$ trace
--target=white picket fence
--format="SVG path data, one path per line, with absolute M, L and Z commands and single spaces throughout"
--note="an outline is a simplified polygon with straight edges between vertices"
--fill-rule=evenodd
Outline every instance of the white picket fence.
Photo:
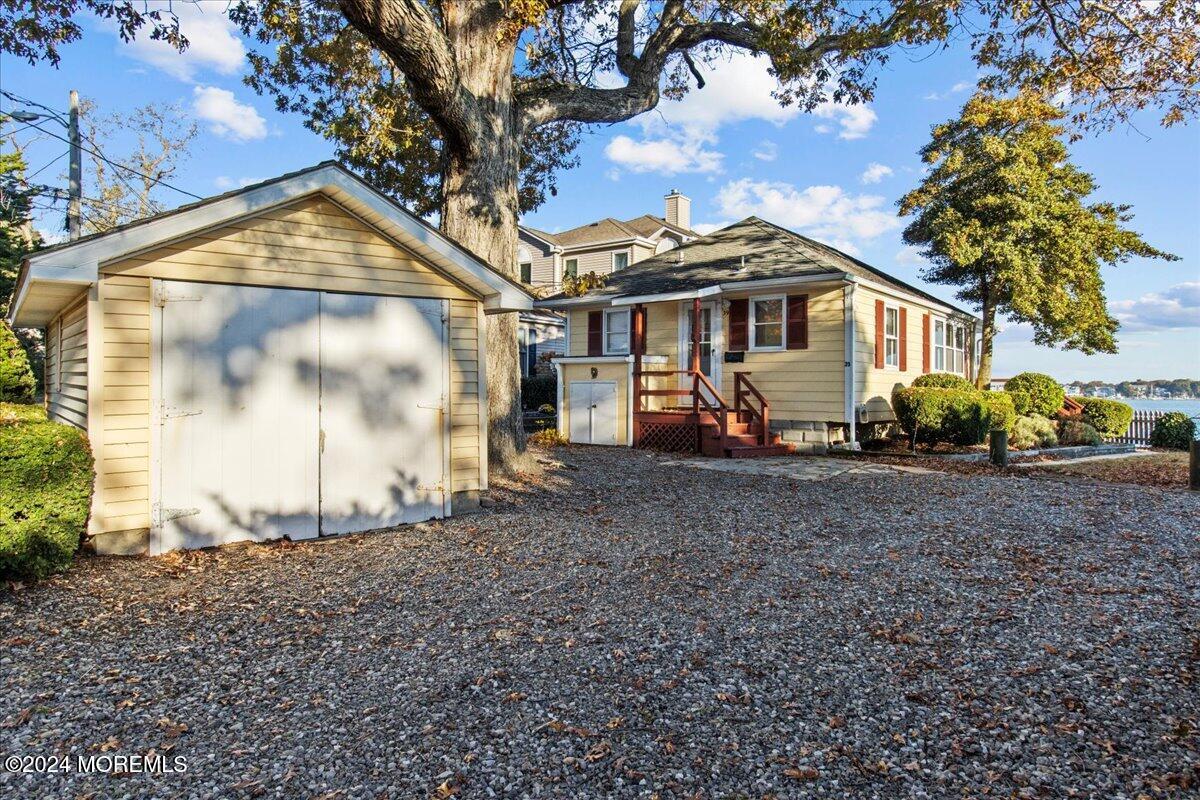
M 1124 435 L 1107 439 L 1106 441 L 1123 444 L 1148 444 L 1156 421 L 1168 412 L 1158 411 L 1135 410 L 1129 426 Z

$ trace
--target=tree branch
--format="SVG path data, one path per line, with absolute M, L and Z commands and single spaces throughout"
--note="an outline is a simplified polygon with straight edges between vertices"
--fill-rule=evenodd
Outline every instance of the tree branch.
M 426 6 L 418 0 L 337 0 L 342 12 L 354 27 L 388 56 L 404 75 L 413 99 L 431 118 L 441 131 L 448 147 L 468 158 L 475 154 L 482 127 L 476 99 L 463 85 L 457 63 L 447 38 Z

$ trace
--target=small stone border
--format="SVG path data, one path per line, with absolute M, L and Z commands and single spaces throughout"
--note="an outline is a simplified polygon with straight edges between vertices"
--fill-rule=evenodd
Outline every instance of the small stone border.
M 1073 446 L 1026 450 L 1009 450 L 1009 458 L 1023 458 L 1042 455 L 1059 457 L 1064 459 L 1133 453 L 1137 451 L 1139 445 L 1131 444 L 1111 444 L 1096 446 Z M 844 449 L 837 451 L 839 455 L 846 454 L 869 459 L 876 457 L 895 457 L 915 459 L 944 460 L 972 462 L 985 462 L 989 460 L 988 452 L 972 453 L 921 453 L 853 451 Z

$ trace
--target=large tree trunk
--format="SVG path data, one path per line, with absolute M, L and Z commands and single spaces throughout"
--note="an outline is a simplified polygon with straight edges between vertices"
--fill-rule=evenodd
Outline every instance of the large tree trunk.
M 514 46 L 497 35 L 496 21 L 472 5 L 446 4 L 445 29 L 460 68 L 463 84 L 479 101 L 483 126 L 470 154 L 448 146 L 443 175 L 441 230 L 498 270 L 513 278 L 517 261 L 518 183 L 521 136 L 514 119 L 511 88 Z M 516 313 L 507 313 L 487 317 L 487 375 L 490 467 L 506 469 L 524 446 L 521 406 Z M 502 4 L 496 3 L 494 13 L 502 13 Z
M 991 380 L 991 376 L 993 353 L 993 343 L 995 335 L 995 301 L 985 290 L 982 312 L 981 346 L 976 385 L 978 389 L 987 389 Z

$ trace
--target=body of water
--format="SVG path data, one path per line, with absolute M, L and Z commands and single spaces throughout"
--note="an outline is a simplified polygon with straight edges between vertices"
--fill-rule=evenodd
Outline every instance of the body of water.
M 1130 405 L 1136 410 L 1168 412 L 1173 411 L 1181 411 L 1192 417 L 1200 416 L 1200 399 L 1181 399 L 1159 400 L 1115 398 Z

